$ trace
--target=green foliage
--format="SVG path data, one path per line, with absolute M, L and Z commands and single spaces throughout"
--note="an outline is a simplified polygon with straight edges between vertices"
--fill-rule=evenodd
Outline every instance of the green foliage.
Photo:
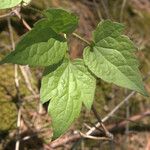
M 0 9 L 3 9 L 10 8 L 14 7 L 18 5 L 22 2 L 24 2 L 26 4 L 30 2 L 30 0 L 0 0 Z
M 0 0 L 0 9 L 4 9 L 13 7 L 19 4 L 19 2 L 20 4 L 22 0 Z
M 1 133 L 3 132 L 1 131 L 6 131 L 11 129 L 15 129 L 16 128 L 16 124 L 14 123 L 16 123 L 17 115 L 17 109 L 14 103 L 7 100 L 4 100 L 0 99 L 0 109 L 1 111 L 0 116 L 0 120 L 2 120 L 0 124 Z
M 65 10 L 59 9 L 49 9 L 47 10 L 46 10 L 42 13 L 49 19 L 47 19 L 50 25 L 50 26 L 55 32 L 59 33 L 63 32 L 61 33 L 67 33 L 65 34 L 73 32 L 77 27 L 78 23 L 78 18 L 74 15 L 71 13 L 66 12 Z
M 70 125 L 74 120 L 76 118 L 77 118 L 80 112 L 82 101 L 90 110 L 93 101 L 95 89 L 95 85 L 96 83 L 94 77 L 89 73 L 82 60 L 76 60 L 72 62 L 68 60 L 64 60 L 64 62 L 60 65 L 53 66 L 47 67 L 44 73 L 42 81 L 41 94 L 41 100 L 44 104 L 47 100 L 51 99 L 48 110 L 52 118 L 53 122 L 54 136 L 55 138 L 61 135 Z
M 134 90 L 144 95 L 147 95 L 143 86 L 142 79 L 139 72 L 138 67 L 138 63 L 133 53 L 136 49 L 134 45 L 130 39 L 126 36 L 122 35 L 122 31 L 124 28 L 122 24 L 116 23 L 108 20 L 106 21 L 102 21 L 98 26 L 94 32 L 94 45 L 91 47 L 87 46 L 84 50 L 84 59 L 85 63 L 92 72 L 98 77 L 110 83 L 113 83 L 120 86 Z
M 125 26 L 121 24 L 109 21 L 102 21 L 95 30 L 93 35 L 94 39 L 94 43 L 85 48 L 83 56 L 85 60 L 77 59 L 72 61 L 68 58 L 66 53 L 68 48 L 67 43 L 67 36 L 64 34 L 71 34 L 76 29 L 78 22 L 78 18 L 70 13 L 60 9 L 49 9 L 43 12 L 45 17 L 39 21 L 34 25 L 33 29 L 23 36 L 17 45 L 15 50 L 6 56 L 0 63 L 11 63 L 23 65 L 38 66 L 45 66 L 46 68 L 43 75 L 41 88 L 40 92 L 41 102 L 44 103 L 49 101 L 48 111 L 51 116 L 54 133 L 54 138 L 58 137 L 68 129 L 73 121 L 77 118 L 81 110 L 82 102 L 89 110 L 93 102 L 96 84 L 95 75 L 103 80 L 141 93 L 146 96 L 146 94 L 138 68 L 138 63 L 133 53 L 136 49 L 133 43 L 125 36 L 121 34 Z
M 38 66 L 47 66 L 58 63 L 64 56 L 67 49 L 67 43 L 64 37 L 59 34 L 60 33 L 71 33 L 77 27 L 78 21 L 77 17 L 72 14 L 60 9 L 51 9 L 44 11 L 43 15 L 44 14 L 47 18 L 42 19 L 36 23 L 34 27 L 31 31 L 24 35 L 20 42 L 17 45 L 15 51 L 11 52 L 1 63 L 11 63 L 23 65 Z
M 59 62 L 64 56 L 67 49 L 67 44 L 66 40 L 62 36 L 58 34 L 49 27 L 49 24 L 46 23 L 42 21 L 40 21 L 36 23 L 33 29 L 23 36 L 21 40 L 17 45 L 15 51 L 13 51 L 7 56 L 5 58 L 1 63 L 11 63 L 23 65 L 38 66 L 48 66 Z

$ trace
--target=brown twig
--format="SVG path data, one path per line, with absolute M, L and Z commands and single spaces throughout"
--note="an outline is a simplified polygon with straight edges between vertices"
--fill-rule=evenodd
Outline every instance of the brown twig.
M 27 86 L 30 92 L 35 96 L 37 95 L 35 91 L 33 90 L 32 85 L 26 71 L 24 67 L 21 66 L 20 68 L 25 80 Z M 30 32 L 31 28 L 27 22 L 23 19 L 19 11 L 18 10 L 14 10 L 14 12 L 18 18 L 22 20 L 22 22 L 26 29 L 28 29 Z M 38 108 L 38 112 L 39 114 L 43 114 L 44 112 L 44 111 L 43 107 L 41 103 L 39 103 Z M 26 67 L 27 69 L 27 66 Z M 29 71 L 29 68 L 28 69 Z
M 111 131 L 115 129 L 119 130 L 121 128 L 125 127 L 128 122 L 129 121 L 134 122 L 142 119 L 148 116 L 150 116 L 150 110 L 148 110 L 144 112 L 136 115 L 132 116 L 127 120 L 122 121 L 116 125 L 117 124 L 114 124 L 106 126 L 107 130 L 110 131 Z M 52 142 L 51 142 L 49 146 L 54 149 L 56 148 L 72 142 L 79 140 L 81 137 L 82 139 L 82 137 L 79 132 L 76 133 L 72 135 L 62 136 L 64 137 L 62 137 Z M 97 131 L 98 131 L 99 134 L 99 131 L 98 130 L 96 131 L 96 130 L 92 133 L 97 134 Z
M 22 116 L 21 111 L 20 100 L 21 102 L 20 96 L 19 85 L 18 70 L 18 65 L 15 65 L 15 83 L 17 91 L 18 99 L 17 107 L 18 109 L 17 126 L 17 138 L 15 148 L 15 150 L 19 150 L 20 144 L 20 132 L 21 120 Z M 20 69 L 23 76 L 25 80 L 26 85 L 29 90 L 33 95 L 35 97 L 37 95 L 35 91 L 33 90 L 31 82 L 27 73 L 28 70 L 29 72 L 28 67 L 29 66 L 19 66 Z M 13 51 L 15 48 L 15 44 L 13 36 L 13 34 L 11 25 L 10 18 L 8 18 L 8 25 L 10 34 L 10 38 Z M 27 23 L 26 21 L 22 19 L 20 14 L 18 10 L 19 9 L 15 9 L 11 11 L 15 14 L 16 14 L 17 17 L 22 20 L 23 25 L 29 30 L 31 30 L 31 28 Z
M 125 104 L 124 103 L 130 99 L 135 93 L 134 91 L 132 92 L 122 101 L 110 112 L 107 116 L 102 119 L 102 122 L 104 122 L 108 120 L 121 106 Z M 92 128 L 85 134 L 90 135 L 97 129 L 95 128 L 99 128 L 101 125 L 99 122 L 95 125 L 96 126 Z
M 66 136 L 62 138 L 60 138 L 56 140 L 49 145 L 51 148 L 56 148 L 60 146 L 62 146 L 66 144 L 77 140 L 81 138 L 81 135 L 78 133 L 76 133 L 76 134 L 68 136 Z
M 123 0 L 122 6 L 121 7 L 120 18 L 120 22 L 124 21 L 123 20 L 123 14 L 126 3 L 127 0 Z
M 110 18 L 109 12 L 104 0 L 102 0 L 100 1 L 104 9 L 105 15 L 106 13 L 107 18 Z
M 128 121 L 127 125 L 126 123 L 125 132 L 126 136 L 125 145 L 125 149 L 128 149 L 128 145 L 129 139 L 128 135 L 129 133 L 129 126 L 130 122 Z M 130 116 L 130 105 L 129 101 L 130 100 L 126 101 L 126 119 L 127 121 Z M 127 94 L 127 89 L 126 92 Z
M 20 69 L 25 80 L 26 85 L 29 90 L 34 96 L 37 95 L 32 86 L 31 82 L 29 78 L 29 76 L 27 72 L 27 70 L 29 70 L 28 66 L 19 66 Z M 31 28 L 28 24 L 22 17 L 19 11 L 17 10 L 19 9 L 14 9 L 13 11 L 18 18 L 22 20 L 22 22 L 26 29 L 31 30 Z
M 18 112 L 17 121 L 17 139 L 15 147 L 15 150 L 19 150 L 20 143 L 19 136 L 20 132 L 21 120 L 21 113 L 20 102 L 21 100 L 20 95 L 19 84 L 18 69 L 18 65 L 15 65 L 15 71 L 14 69 L 15 75 L 14 74 L 15 78 L 15 85 L 17 93 L 18 102 L 17 103 Z M 11 21 L 9 17 L 7 18 L 8 22 L 8 25 L 10 37 L 10 39 L 13 51 L 15 48 L 15 44 L 13 34 L 11 23 Z
M 19 9 L 14 9 L 13 11 L 18 18 L 20 19 L 27 30 L 31 30 L 31 28 L 27 22 L 23 19 L 18 10 Z
M 103 123 L 101 119 L 94 106 L 93 104 L 92 106 L 92 110 L 95 116 L 100 124 L 100 125 L 102 128 L 106 136 L 113 140 L 113 136 L 107 129 Z M 90 130 L 91 130 L 91 129 L 90 128 Z
M 26 85 L 28 89 L 31 93 L 31 95 L 32 93 L 35 98 L 36 96 L 37 95 L 32 86 L 31 81 L 27 72 L 28 68 L 29 70 L 28 66 L 19 66 L 20 69 L 25 81 Z
M 144 112 L 140 114 L 139 114 L 129 117 L 129 119 L 127 120 L 122 121 L 116 125 L 117 124 L 109 126 L 107 127 L 110 129 L 112 129 L 116 127 L 120 127 L 120 128 L 125 126 L 130 120 L 131 123 L 135 123 L 133 122 L 143 119 L 145 117 L 150 116 L 150 110 L 148 110 Z
M 124 105 L 127 101 L 129 101 L 130 98 L 134 95 L 135 95 L 135 93 L 137 92 L 133 91 L 128 95 L 126 96 L 124 100 L 123 100 L 109 113 L 108 114 L 108 115 L 103 118 L 102 121 L 103 123 L 108 120 L 112 115 L 113 117 L 113 115 L 117 110 L 118 112 L 118 109 Z M 98 128 L 102 125 L 98 122 L 95 126 L 95 127 L 92 128 L 85 134 L 89 135 L 93 133 L 94 131 L 94 129 L 95 131 L 97 127 Z M 150 73 L 149 71 L 146 77 L 144 77 L 144 81 L 148 79 L 150 75 Z
M 15 15 L 13 11 L 11 11 L 3 15 L 0 15 L 0 19 L 1 19 L 13 16 Z
M 94 5 L 96 9 L 99 19 L 102 20 L 103 19 L 102 16 L 100 9 L 96 1 L 97 0 L 93 0 Z
M 98 140 L 106 140 L 110 141 L 112 139 L 105 137 L 99 137 L 83 134 L 85 133 L 80 132 L 81 137 L 89 139 Z

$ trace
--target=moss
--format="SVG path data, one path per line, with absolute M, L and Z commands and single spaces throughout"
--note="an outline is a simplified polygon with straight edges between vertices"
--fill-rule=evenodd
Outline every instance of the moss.
M 1 109 L 0 118 L 1 122 L 0 123 L 0 130 L 2 131 L 11 130 L 9 129 L 14 129 L 16 127 L 17 111 L 16 105 L 12 102 L 7 100 L 0 100 L 0 111 Z

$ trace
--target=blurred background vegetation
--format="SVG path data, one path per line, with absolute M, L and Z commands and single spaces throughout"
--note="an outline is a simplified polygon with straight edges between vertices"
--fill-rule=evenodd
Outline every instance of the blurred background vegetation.
M 143 117 L 137 120 L 136 117 L 145 112 L 150 112 L 150 98 L 141 95 L 136 93 L 129 101 L 129 102 L 119 109 L 105 124 L 108 128 L 111 126 L 116 125 L 124 121 L 127 121 L 123 127 L 113 131 L 115 143 L 108 142 L 110 141 L 92 140 L 78 140 L 71 142 L 61 144 L 56 148 L 52 148 L 50 144 L 52 135 L 51 122 L 50 118 L 46 112 L 46 104 L 43 109 L 39 101 L 39 96 L 40 82 L 42 75 L 43 68 L 37 68 L 19 67 L 9 64 L 0 66 L 0 149 L 5 150 L 14 150 L 16 141 L 20 139 L 20 150 L 32 150 L 55 149 L 72 149 L 70 148 L 85 150 L 93 149 L 94 150 L 100 149 L 105 150 L 150 150 L 147 145 L 150 145 L 150 117 Z M 74 12 L 80 19 L 78 29 L 75 31 L 90 42 L 91 38 L 92 32 L 98 23 L 103 19 L 110 19 L 114 21 L 120 22 L 126 25 L 125 33 L 133 40 L 139 49 L 136 54 L 140 64 L 140 68 L 144 81 L 146 89 L 150 93 L 150 0 L 41 0 L 34 0 L 27 6 L 23 6 L 20 11 L 22 17 L 32 28 L 34 23 L 42 17 L 41 12 L 44 9 L 51 7 L 58 7 Z M 119 87 L 107 83 L 102 81 L 98 81 L 96 91 L 94 105 L 99 115 L 103 118 L 121 101 L 131 92 Z M 12 50 L 11 31 L 16 44 L 19 40 L 21 35 L 28 31 L 23 25 L 21 20 L 13 14 L 11 17 L 1 17 L 12 10 L 0 10 L 0 58 L 1 60 L 8 52 Z M 88 111 L 83 107 L 80 117 L 73 125 L 65 137 L 66 138 L 75 133 L 75 131 L 80 130 L 83 132 L 87 130 L 85 126 L 93 126 L 97 121 L 97 120 L 93 113 Z M 70 35 L 69 42 L 71 58 L 82 57 L 82 51 L 85 44 Z M 17 127 L 18 111 L 21 111 L 21 123 L 19 129 Z M 16 80 L 15 76 L 17 76 L 19 81 L 19 88 L 16 87 Z M 135 121 L 129 121 L 130 117 L 135 117 Z M 15 74 L 15 67 L 18 71 L 18 75 Z

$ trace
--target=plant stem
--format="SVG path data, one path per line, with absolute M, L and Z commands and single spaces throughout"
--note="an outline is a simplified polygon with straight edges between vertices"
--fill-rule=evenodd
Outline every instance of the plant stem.
M 82 41 L 89 45 L 91 45 L 90 42 L 85 39 L 76 33 L 75 32 L 71 34 L 74 34 L 72 35 L 76 37 Z

